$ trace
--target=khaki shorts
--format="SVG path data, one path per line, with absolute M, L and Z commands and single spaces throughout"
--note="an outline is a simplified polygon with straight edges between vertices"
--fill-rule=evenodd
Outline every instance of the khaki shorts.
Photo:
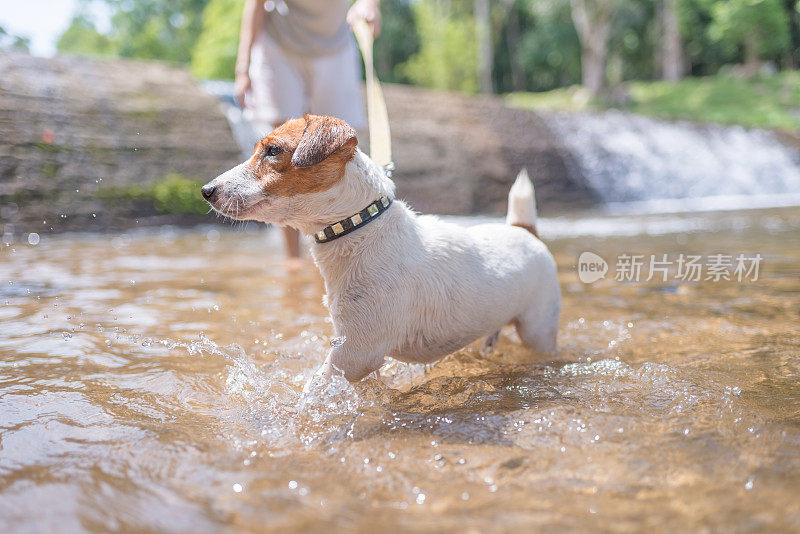
M 263 31 L 252 48 L 250 74 L 252 85 L 245 117 L 261 137 L 273 130 L 274 126 L 292 118 L 302 117 L 306 113 L 334 116 L 343 119 L 357 130 L 366 127 L 365 112 L 361 94 L 361 65 L 359 55 L 353 39 L 340 51 L 333 54 L 319 57 L 298 56 L 283 49 Z

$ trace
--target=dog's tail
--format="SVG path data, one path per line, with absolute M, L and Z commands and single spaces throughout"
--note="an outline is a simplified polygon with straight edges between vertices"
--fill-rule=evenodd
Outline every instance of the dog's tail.
M 537 212 L 534 187 L 528 175 L 527 169 L 523 168 L 519 173 L 509 192 L 508 209 L 506 221 L 509 225 L 521 227 L 531 232 L 534 236 L 538 237 L 536 226 Z

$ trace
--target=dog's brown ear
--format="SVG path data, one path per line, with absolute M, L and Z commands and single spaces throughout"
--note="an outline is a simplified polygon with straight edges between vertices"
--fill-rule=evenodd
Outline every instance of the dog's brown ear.
M 300 168 L 308 167 L 318 164 L 346 145 L 353 146 L 357 145 L 356 131 L 343 120 L 327 116 L 305 115 L 306 125 L 298 146 L 295 150 L 291 160 L 293 165 Z

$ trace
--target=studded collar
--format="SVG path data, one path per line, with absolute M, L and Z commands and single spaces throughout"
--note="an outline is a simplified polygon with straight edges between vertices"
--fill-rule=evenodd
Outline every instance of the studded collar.
M 325 227 L 314 235 L 316 243 L 326 243 L 348 234 L 353 231 L 364 226 L 378 217 L 388 209 L 394 200 L 382 195 L 378 200 L 374 201 L 362 210 L 346 218 Z

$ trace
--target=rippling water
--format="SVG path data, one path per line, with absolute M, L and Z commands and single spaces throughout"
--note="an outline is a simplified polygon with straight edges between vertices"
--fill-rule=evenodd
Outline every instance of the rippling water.
M 532 361 L 511 329 L 503 333 L 498 353 L 484 358 L 475 347 L 463 350 L 428 368 L 389 362 L 380 377 L 352 386 L 341 380 L 304 397 L 300 390 L 330 346 L 331 326 L 320 300 L 324 285 L 313 267 L 287 271 L 283 263 L 278 232 L 244 229 L 151 230 L 117 235 L 43 235 L 38 245 L 18 244 L 0 249 L 0 528 L 2 532 L 144 530 L 200 532 L 341 528 L 345 529 L 506 531 L 535 527 L 562 530 L 797 530 L 800 526 L 800 209 L 741 213 L 638 219 L 644 235 L 602 230 L 627 226 L 624 218 L 593 219 L 587 233 L 585 220 L 546 220 L 543 229 L 559 264 L 564 300 L 559 354 L 552 361 Z M 762 253 L 758 282 L 615 282 L 613 270 L 593 286 L 579 283 L 575 269 L 576 257 L 588 249 L 610 261 L 620 253 L 663 254 Z

